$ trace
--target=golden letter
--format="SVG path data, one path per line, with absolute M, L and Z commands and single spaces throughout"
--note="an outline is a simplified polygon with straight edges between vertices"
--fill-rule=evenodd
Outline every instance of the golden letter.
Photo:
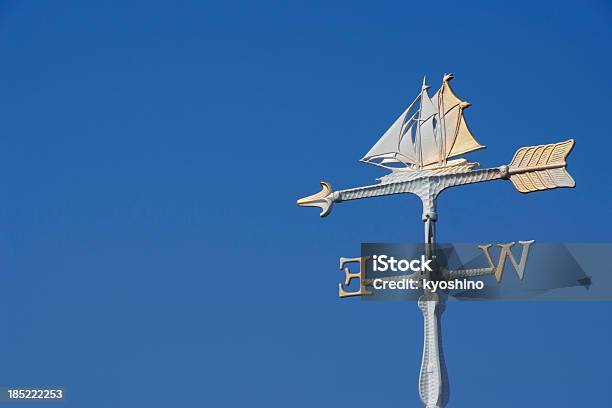
M 529 250 L 530 245 L 534 243 L 534 239 L 529 241 L 519 241 L 519 243 L 522 247 L 521 257 L 518 264 L 512 253 L 511 249 L 515 242 L 513 242 L 506 244 L 497 244 L 501 249 L 497 267 L 496 268 L 489 253 L 489 249 L 492 245 L 490 244 L 478 246 L 484 253 L 491 268 L 494 268 L 495 272 L 495 276 L 498 283 L 501 281 L 506 258 L 509 258 L 517 273 L 518 277 L 522 280 L 524 275 L 524 270 Z
M 372 293 L 367 291 L 364 279 L 364 275 L 366 270 L 366 262 L 371 257 L 347 258 L 341 257 L 339 269 L 343 270 L 345 274 L 345 278 L 344 285 L 348 286 L 353 278 L 359 279 L 359 290 L 352 292 L 346 291 L 341 283 L 339 285 L 339 298 L 357 296 L 371 295 Z M 355 273 L 351 273 L 350 269 L 343 266 L 347 263 L 352 263 L 354 262 L 359 262 L 359 272 Z

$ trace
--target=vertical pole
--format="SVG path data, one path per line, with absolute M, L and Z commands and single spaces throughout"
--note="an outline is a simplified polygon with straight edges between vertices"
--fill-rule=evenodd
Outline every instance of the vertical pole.
M 424 340 L 422 360 L 419 378 L 419 396 L 426 408 L 441 408 L 445 403 L 445 396 L 443 387 L 446 379 L 445 367 L 441 351 L 438 319 L 441 308 L 439 296 L 433 292 L 425 291 L 418 301 L 418 305 L 422 312 L 424 321 Z M 433 254 L 435 241 L 435 198 L 426 201 L 431 203 L 431 208 L 424 208 L 424 215 L 423 219 L 425 231 L 424 241 L 425 247 L 425 256 L 430 260 Z M 428 280 L 432 276 L 425 276 Z
M 435 242 L 435 220 L 434 220 L 429 216 L 428 215 L 424 221 L 424 227 L 425 231 L 424 238 L 424 242 L 426 245 L 426 250 L 428 246 L 432 246 Z

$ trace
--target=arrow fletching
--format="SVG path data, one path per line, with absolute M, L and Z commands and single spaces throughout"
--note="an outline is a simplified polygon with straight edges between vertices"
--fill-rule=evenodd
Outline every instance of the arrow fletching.
M 571 151 L 574 145 L 574 140 L 570 139 L 563 142 L 553 144 L 525 147 L 518 149 L 508 167 L 508 171 L 511 181 L 517 190 L 522 193 L 526 193 L 564 187 L 575 187 L 575 182 L 566 169 L 566 158 Z

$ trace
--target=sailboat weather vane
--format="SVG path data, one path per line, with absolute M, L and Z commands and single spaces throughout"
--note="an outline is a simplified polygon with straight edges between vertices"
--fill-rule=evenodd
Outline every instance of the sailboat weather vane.
M 451 187 L 500 179 L 509 180 L 519 192 L 526 193 L 563 187 L 575 187 L 575 182 L 566 170 L 566 158 L 574 146 L 574 139 L 552 144 L 524 147 L 518 149 L 509 164 L 493 168 L 477 169 L 479 164 L 456 157 L 485 147 L 477 142 L 466 123 L 464 112 L 470 105 L 455 94 L 449 83 L 453 78 L 453 74 L 446 74 L 438 91 L 431 98 L 424 78 L 420 93 L 360 161 L 386 169 L 391 172 L 380 178 L 376 184 L 334 191 L 328 183 L 321 182 L 322 189 L 319 193 L 297 200 L 299 206 L 315 206 L 321 209 L 321 217 L 328 216 L 334 204 L 352 200 L 388 195 L 410 193 L 417 195 L 423 203 L 424 240 L 426 252 L 430 252 L 435 240 L 435 224 L 437 220 L 436 201 L 442 191 Z M 422 402 L 427 408 L 442 407 L 445 402 L 443 363 L 439 347 L 438 318 L 440 311 L 440 298 L 434 293 L 426 293 L 417 301 L 424 317 L 424 348 L 419 380 L 419 394 Z

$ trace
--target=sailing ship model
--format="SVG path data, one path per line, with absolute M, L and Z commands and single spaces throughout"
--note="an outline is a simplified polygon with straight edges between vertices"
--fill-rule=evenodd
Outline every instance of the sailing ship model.
M 485 147 L 478 143 L 470 130 L 464 116 L 464 111 L 471 105 L 457 96 L 448 82 L 454 78 L 452 74 L 446 74 L 443 78 L 442 86 L 431 98 L 428 93 L 429 87 L 424 81 L 419 94 L 360 161 L 396 172 L 409 172 L 417 170 L 442 170 L 448 167 L 453 167 L 453 172 L 468 171 L 479 163 L 470 163 L 465 159 L 448 160 L 450 159 Z

